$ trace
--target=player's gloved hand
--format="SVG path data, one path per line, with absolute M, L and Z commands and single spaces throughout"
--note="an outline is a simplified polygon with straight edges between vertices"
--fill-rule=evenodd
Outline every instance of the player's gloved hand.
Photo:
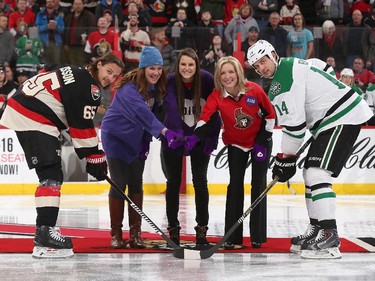
M 140 160 L 145 161 L 147 158 L 149 153 L 150 143 L 149 141 L 145 140 L 142 143 L 140 152 L 139 156 Z
M 200 140 L 198 136 L 196 135 L 186 136 L 186 141 L 184 145 L 186 150 L 189 151 L 191 151 Z
M 177 133 L 173 131 L 168 129 L 165 133 L 165 137 L 166 137 L 168 143 L 168 147 L 172 149 L 175 149 L 179 147 L 184 145 L 183 135 L 181 132 Z
M 283 158 L 283 153 L 278 153 L 276 157 L 275 158 L 275 164 L 272 171 L 272 176 L 273 180 L 276 176 L 279 178 L 278 182 L 284 182 L 288 181 L 291 177 L 293 177 L 296 172 L 296 163 L 298 158 L 299 157 L 294 155 Z
M 262 162 L 266 160 L 267 156 L 267 152 L 266 147 L 260 144 L 255 143 L 253 147 L 253 154 L 251 155 L 254 155 L 254 160 L 258 162 Z
M 105 179 L 105 175 L 107 174 L 107 167 L 106 156 L 104 152 L 105 151 L 100 150 L 95 154 L 91 154 L 93 155 L 86 156 L 87 163 L 86 168 L 86 172 L 93 176 L 94 177 L 99 181 L 101 181 Z

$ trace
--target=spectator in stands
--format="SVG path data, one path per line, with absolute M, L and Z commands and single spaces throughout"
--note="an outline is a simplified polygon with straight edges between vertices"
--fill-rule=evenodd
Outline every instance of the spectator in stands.
M 39 1 L 35 0 L 27 0 L 27 5 L 31 10 L 34 14 L 36 18 L 37 13 L 44 7 L 41 7 Z
M 365 68 L 364 67 L 364 62 L 363 58 L 359 57 L 356 57 L 353 62 L 353 66 L 352 67 L 354 74 L 354 80 L 356 85 L 362 89 L 362 91 L 366 91 L 366 90 L 370 83 L 375 85 L 375 74 L 369 70 Z
M 85 0 L 84 5 L 85 9 L 86 9 L 93 13 L 94 15 L 96 10 L 96 9 L 99 4 L 99 1 L 97 0 Z
M 337 69 L 336 64 L 335 58 L 332 56 L 328 56 L 326 59 L 326 63 L 331 66 L 334 69 L 337 79 L 341 78 L 340 77 L 340 71 Z
M 259 26 L 259 29 L 262 30 L 268 23 L 269 15 L 273 12 L 279 11 L 279 9 L 278 0 L 252 0 L 248 1 L 250 2 L 252 6 L 254 11 L 254 15 L 253 15 L 257 22 Z
M 226 0 L 215 0 L 217 1 L 209 0 L 197 0 L 196 9 L 200 10 L 201 11 L 210 11 L 212 19 L 211 19 L 213 23 L 217 26 L 219 34 L 223 39 L 224 31 L 224 6 L 226 2 Z
M 100 17 L 97 24 L 98 30 L 93 32 L 88 35 L 88 39 L 85 46 L 85 51 L 87 58 L 87 62 L 94 62 L 100 57 L 110 53 L 114 50 L 114 33 L 109 31 L 109 25 L 105 17 Z
M 170 20 L 167 31 L 168 37 L 172 39 L 172 44 L 176 50 L 180 50 L 189 47 L 194 49 L 196 48 L 195 37 L 196 36 L 194 23 L 188 20 L 185 8 L 179 8 L 177 12 L 177 17 Z
M 259 32 L 258 28 L 254 27 L 250 27 L 249 31 L 248 32 L 248 37 L 246 41 L 242 43 L 242 51 L 245 52 L 244 73 L 246 79 L 248 80 L 256 83 L 262 87 L 263 85 L 263 80 L 255 70 L 248 62 L 247 54 L 247 50 L 254 44 L 258 41 L 259 37 Z
M 104 12 L 109 9 L 112 13 L 112 21 L 111 25 L 115 25 L 116 15 L 119 23 L 122 23 L 124 17 L 123 10 L 119 1 L 120 0 L 100 0 L 100 3 L 96 6 L 95 13 L 95 22 L 97 22 L 99 18 L 104 16 Z
M 293 18 L 293 29 L 288 32 L 288 37 L 287 54 L 288 58 L 290 56 L 299 58 L 304 59 L 308 59 L 312 57 L 314 49 L 314 41 L 313 34 L 309 30 L 305 28 L 305 21 L 303 15 L 300 13 L 296 13 Z
M 125 63 L 125 72 L 129 71 L 138 67 L 139 60 L 141 56 L 142 50 L 145 46 L 150 45 L 150 39 L 148 33 L 138 28 L 138 23 L 139 23 L 137 14 L 130 14 L 129 17 L 129 22 L 126 30 L 121 33 L 120 40 L 120 46 L 123 53 L 123 59 Z
M 128 19 L 128 15 L 136 13 L 138 16 L 139 23 L 138 26 L 142 29 L 148 32 L 149 32 L 150 27 L 152 27 L 152 22 L 150 13 L 148 9 L 144 8 L 143 1 L 141 0 L 129 0 L 125 10 L 124 11 L 123 26 L 127 26 Z
M 14 81 L 10 80 L 7 79 L 5 71 L 6 71 L 5 68 L 4 64 L 0 64 L 0 120 L 2 115 L 4 111 L 7 104 L 7 102 L 8 98 L 12 96 L 16 91 L 18 87 L 18 86 Z
M 228 24 L 224 32 L 227 43 L 231 45 L 233 49 L 237 46 L 233 46 L 233 43 L 237 41 L 237 33 L 240 32 L 241 34 L 241 42 L 247 41 L 248 32 L 249 28 L 253 26 L 257 27 L 259 29 L 257 22 L 253 17 L 253 10 L 251 5 L 245 2 L 240 8 L 239 12 Z
M 22 69 L 17 71 L 16 72 L 16 76 L 17 82 L 19 86 L 24 82 L 31 77 L 32 77 L 29 72 Z
M 17 38 L 26 34 L 27 30 L 27 27 L 32 26 L 34 25 L 35 21 L 35 15 L 27 5 L 27 4 L 26 0 L 17 0 L 17 8 L 9 17 L 9 25 L 8 27 L 13 36 Z
M 293 17 L 296 13 L 300 13 L 300 11 L 299 7 L 295 2 L 294 0 L 286 0 L 285 3 L 286 1 L 285 5 L 282 6 L 280 10 L 280 15 L 281 19 L 280 24 L 283 25 L 292 25 L 293 21 Z
M 368 17 L 363 19 L 363 22 L 368 25 L 372 28 L 375 28 L 375 6 L 372 10 L 371 16 Z
M 7 4 L 6 4 L 5 0 L 0 0 L 0 15 L 3 15 L 7 17 L 8 19 L 10 15 L 13 11 L 13 9 Z
M 259 39 L 262 39 L 267 41 L 271 43 L 280 57 L 286 57 L 286 51 L 288 43 L 287 37 L 288 33 L 284 28 L 280 26 L 280 15 L 276 12 L 272 12 L 269 17 L 269 21 L 268 25 L 261 30 L 259 35 Z
M 198 21 L 196 31 L 197 29 L 196 38 L 197 52 L 199 59 L 203 59 L 203 52 L 208 49 L 212 42 L 213 37 L 218 34 L 218 30 L 216 24 L 213 23 L 212 20 L 211 12 L 208 10 L 202 10 L 201 13 L 201 20 Z
M 301 1 L 298 1 L 298 3 L 300 10 L 301 14 L 304 16 L 306 25 L 319 25 L 319 19 L 316 12 L 316 6 L 315 8 L 316 2 L 318 0 L 305 0 Z
M 368 58 L 369 44 L 369 40 L 371 31 L 370 27 L 362 22 L 363 17 L 361 11 L 355 9 L 352 14 L 352 22 L 346 25 L 343 31 L 343 54 L 346 58 L 346 67 L 351 67 L 353 64 L 354 58 L 358 56 L 362 57 L 366 59 Z
M 364 19 L 371 17 L 372 8 L 372 4 L 370 0 L 354 0 L 350 7 L 350 13 L 351 11 L 352 15 L 355 10 L 359 10 L 361 13 Z
M 8 63 L 9 64 L 11 63 L 13 54 L 14 54 L 14 39 L 12 35 L 7 29 L 8 22 L 8 18 L 4 15 L 0 15 L 0 43 L 1 41 L 0 48 L 0 64 Z
M 36 20 L 36 25 L 38 28 L 39 36 L 42 41 L 45 52 L 45 56 L 48 63 L 61 63 L 61 55 L 63 43 L 63 38 L 65 25 L 64 20 L 60 15 L 56 9 L 55 0 L 46 0 L 46 5 L 44 9 L 37 13 Z
M 201 140 L 200 145 L 193 144 L 187 149 L 180 147 L 174 150 L 169 147 L 166 138 L 162 139 L 162 150 L 163 158 L 166 169 L 167 182 L 166 197 L 166 205 L 169 235 L 172 241 L 179 245 L 180 241 L 180 223 L 178 215 L 179 211 L 179 195 L 182 173 L 182 160 L 184 155 L 190 156 L 193 186 L 195 191 L 196 219 L 196 243 L 198 246 L 207 245 L 206 233 L 208 229 L 209 213 L 208 204 L 209 200 L 209 196 L 207 184 L 207 171 L 211 152 L 217 147 L 218 137 L 221 126 L 221 120 L 217 113 L 211 118 L 212 127 L 207 129 L 207 137 Z M 181 132 L 186 136 L 190 136 L 195 128 L 201 113 L 202 108 L 206 102 L 214 87 L 214 80 L 212 75 L 206 71 L 200 69 L 198 55 L 190 48 L 182 49 L 177 59 L 176 71 L 169 74 L 167 82 L 167 91 L 164 103 L 166 114 L 164 125 L 174 131 Z
M 326 61 L 328 57 L 333 56 L 335 60 L 337 68 L 342 69 L 345 64 L 345 59 L 343 53 L 342 47 L 342 42 L 336 31 L 336 27 L 333 21 L 329 20 L 325 20 L 322 26 L 323 38 L 320 42 L 319 47 L 319 58 L 324 61 Z
M 86 58 L 84 54 L 84 48 L 87 41 L 87 36 L 96 29 L 95 15 L 88 10 L 84 9 L 83 0 L 74 0 L 72 7 L 73 12 L 66 16 L 65 23 L 65 30 L 66 30 L 64 38 L 64 63 L 72 65 L 80 66 L 86 63 Z
M 349 68 L 344 68 L 340 73 L 340 78 L 338 79 L 346 85 L 350 87 L 361 96 L 363 96 L 363 91 L 359 88 L 357 84 L 355 83 L 353 70 Z
M 153 27 L 162 27 L 167 26 L 169 21 L 171 17 L 172 7 L 172 0 L 165 0 L 161 3 L 160 0 L 144 0 L 144 2 L 145 6 L 149 8 L 150 13 Z
M 173 71 L 175 67 L 176 57 L 176 52 L 173 47 L 168 41 L 165 32 L 165 28 L 161 27 L 157 28 L 153 28 L 153 36 L 152 45 L 156 47 L 158 49 L 162 56 L 163 60 L 163 67 L 165 71 L 167 74 L 172 71 Z
M 177 17 L 177 13 L 179 8 L 184 8 L 186 12 L 187 19 L 194 24 L 196 23 L 197 14 L 195 8 L 195 1 L 197 0 L 175 0 L 173 1 L 172 2 L 172 7 L 171 18 L 175 18 Z
M 223 40 L 221 36 L 218 34 L 213 37 L 211 44 L 203 53 L 203 57 L 201 61 L 201 65 L 202 69 L 206 70 L 212 74 L 214 74 L 216 65 L 219 59 L 225 56 L 228 56 L 232 54 L 232 49 L 228 45 L 225 40 Z
M 226 2 L 225 0 L 224 11 L 224 24 L 226 25 L 235 17 L 239 14 L 240 7 L 244 4 L 250 2 L 247 0 L 227 0 Z
M 19 37 L 15 45 L 15 51 L 17 55 L 16 65 L 16 69 L 17 73 L 26 72 L 31 77 L 37 74 L 37 68 L 44 54 L 44 50 L 42 42 L 39 37 L 33 38 L 28 37 L 28 27 L 26 33 L 26 34 L 21 37 Z
M 343 24 L 344 20 L 344 1 L 342 0 L 329 0 L 331 1 L 323 0 L 317 0 L 316 4 L 317 12 L 321 22 L 325 21 L 326 20 L 330 20 L 334 22 L 336 24 Z

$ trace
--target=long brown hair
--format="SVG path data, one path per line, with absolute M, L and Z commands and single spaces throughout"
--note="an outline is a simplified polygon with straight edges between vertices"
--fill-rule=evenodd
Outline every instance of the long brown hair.
M 177 60 L 175 72 L 176 82 L 177 93 L 177 97 L 179 113 L 183 120 L 184 114 L 184 102 L 185 98 L 184 93 L 184 85 L 181 74 L 179 72 L 179 64 L 182 56 L 187 56 L 191 58 L 195 61 L 196 65 L 196 71 L 193 77 L 193 86 L 192 90 L 193 94 L 193 102 L 194 106 L 193 108 L 194 118 L 196 122 L 199 118 L 201 113 L 200 98 L 201 100 L 201 72 L 199 59 L 195 51 L 191 48 L 184 48 L 179 54 Z
M 108 54 L 106 55 L 101 57 L 94 62 L 87 65 L 86 67 L 89 72 L 90 72 L 94 79 L 98 80 L 98 73 L 99 71 L 97 66 L 100 61 L 102 65 L 107 65 L 105 64 L 113 63 L 117 65 L 117 66 L 121 68 L 121 74 L 124 70 L 125 66 L 121 59 L 120 59 L 116 56 L 112 54 Z M 107 89 L 111 87 L 111 84 L 104 88 Z
M 150 99 L 149 91 L 150 85 L 147 80 L 145 74 L 145 68 L 136 68 L 129 72 L 124 75 L 116 85 L 115 88 L 116 89 L 120 88 L 123 85 L 129 82 L 135 83 L 137 89 L 142 97 L 147 101 Z M 162 69 L 162 74 L 161 76 L 155 85 L 156 95 L 156 99 L 158 103 L 162 102 L 166 94 L 166 74 L 164 69 Z

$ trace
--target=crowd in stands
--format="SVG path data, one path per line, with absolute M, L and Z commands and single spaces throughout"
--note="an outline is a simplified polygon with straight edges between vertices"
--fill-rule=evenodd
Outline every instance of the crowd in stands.
M 196 50 L 202 68 L 213 73 L 217 62 L 221 57 L 231 55 L 238 56 L 239 47 L 244 52 L 259 39 L 265 39 L 273 45 L 280 56 L 292 56 L 304 59 L 319 58 L 325 61 L 335 59 L 335 70 L 338 74 L 344 67 L 354 70 L 355 80 L 365 94 L 369 85 L 375 83 L 375 9 L 374 0 L 284 0 L 218 0 L 24 0 L 0 0 L 0 64 L 12 70 L 15 82 L 19 83 L 37 73 L 39 64 L 83 65 L 94 61 L 101 56 L 111 52 L 120 55 L 125 64 L 127 72 L 137 67 L 142 49 L 148 45 L 155 45 L 163 56 L 166 73 L 174 70 L 177 55 L 183 48 L 190 47 Z M 247 79 L 257 82 L 267 90 L 268 83 L 257 76 L 245 61 L 243 65 Z

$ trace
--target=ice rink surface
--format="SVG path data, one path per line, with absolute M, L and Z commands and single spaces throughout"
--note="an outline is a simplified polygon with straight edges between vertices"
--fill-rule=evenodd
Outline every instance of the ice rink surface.
M 347 280 L 375 280 L 375 252 L 370 253 L 343 253 L 343 258 L 339 260 L 303 260 L 299 255 L 288 253 L 244 253 L 215 253 L 211 258 L 204 260 L 182 260 L 174 258 L 171 253 L 135 254 L 77 254 L 71 258 L 59 260 L 41 260 L 33 259 L 30 254 L 0 254 L 0 280 L 23 280 L 27 281 L 60 280 L 175 280 L 201 281 L 210 280 L 283 280 L 287 281 L 300 280 L 332 280 L 336 281 Z M 101 229 L 109 229 L 109 216 L 107 194 L 99 195 L 62 195 L 58 226 L 63 227 L 79 227 Z M 349 239 L 356 237 L 375 237 L 375 196 L 337 195 L 337 219 L 339 235 Z M 268 195 L 268 237 L 290 237 L 304 233 L 308 222 L 304 199 L 303 195 Z M 25 224 L 34 225 L 36 215 L 33 196 L 0 196 L 0 223 Z M 225 196 L 214 195 L 210 197 L 210 219 L 208 235 L 223 235 L 224 226 Z M 164 195 L 145 195 L 144 212 L 166 233 L 166 220 Z M 183 234 L 194 234 L 195 214 L 194 197 L 181 195 L 180 204 L 180 220 Z M 244 235 L 249 237 L 249 217 L 244 221 Z M 155 231 L 143 220 L 143 230 L 153 232 Z M 250 198 L 246 195 L 245 209 L 250 206 Z M 127 230 L 127 219 L 124 224 Z

